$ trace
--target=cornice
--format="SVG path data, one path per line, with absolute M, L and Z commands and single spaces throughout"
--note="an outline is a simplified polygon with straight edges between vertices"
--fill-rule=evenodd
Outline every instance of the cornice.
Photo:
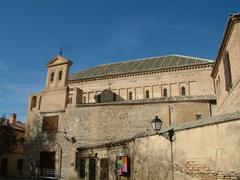
M 199 65 L 184 66 L 172 68 L 168 68 L 156 70 L 146 71 L 135 72 L 120 74 L 97 77 L 94 77 L 82 79 L 73 80 L 69 80 L 68 84 L 74 84 L 82 82 L 86 82 L 95 81 L 111 79 L 123 79 L 129 77 L 139 76 L 144 75 L 150 75 L 162 73 L 173 72 L 179 72 L 187 70 L 201 69 L 206 68 L 211 68 L 214 66 L 214 62 L 208 62 L 210 63 L 198 64 Z
M 47 68 L 51 67 L 58 66 L 66 64 L 70 66 L 72 64 L 69 62 L 63 62 L 61 63 L 49 65 L 47 65 Z
M 73 62 L 62 56 L 58 55 L 54 56 L 46 65 L 47 67 L 51 67 L 60 65 L 65 64 L 72 65 L 73 63 Z M 57 64 L 51 64 L 57 59 L 60 58 L 64 60 L 65 61 Z
M 213 95 L 204 95 L 200 96 L 175 96 L 169 97 L 153 98 L 147 99 L 129 100 L 119 101 L 100 103 L 89 103 L 77 104 L 76 108 L 77 107 L 87 107 L 106 106 L 119 106 L 138 105 L 148 104 L 165 103 L 176 103 L 195 102 L 209 102 L 216 101 L 216 97 Z

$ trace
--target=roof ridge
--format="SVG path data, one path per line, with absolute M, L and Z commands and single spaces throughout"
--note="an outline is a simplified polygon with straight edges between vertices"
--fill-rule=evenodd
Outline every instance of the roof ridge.
M 191 58 L 200 60 L 204 60 L 210 62 L 214 62 L 214 60 L 212 60 L 204 58 L 192 56 L 182 55 L 177 54 L 173 54 L 173 56 L 183 57 L 187 58 Z

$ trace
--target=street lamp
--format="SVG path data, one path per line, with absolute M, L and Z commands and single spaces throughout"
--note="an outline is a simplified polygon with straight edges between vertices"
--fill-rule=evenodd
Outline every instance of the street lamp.
M 153 130 L 156 131 L 160 131 L 162 124 L 162 120 L 157 117 L 159 116 L 155 116 L 155 117 L 152 121 L 151 123 L 152 125 Z
M 174 129 L 172 128 L 167 131 L 162 133 L 160 132 L 162 125 L 162 120 L 157 117 L 159 116 L 155 116 L 155 117 L 151 122 L 152 127 L 154 131 L 156 131 L 159 136 L 163 136 L 165 138 L 170 141 L 171 147 L 171 169 L 172 175 L 171 179 L 174 180 L 174 169 L 173 154 L 173 150 L 172 143 L 174 140 Z
M 155 116 L 155 117 L 151 122 L 152 127 L 154 131 L 159 132 L 160 132 L 162 125 L 163 121 L 162 120 L 157 117 L 159 116 Z M 174 128 L 170 129 L 166 132 L 162 133 L 157 133 L 157 134 L 162 136 L 171 142 L 174 141 L 174 129 L 172 129 Z M 165 136 L 167 133 L 167 137 Z
M 64 137 L 66 140 L 71 142 L 72 144 L 76 143 L 76 139 L 73 135 L 73 137 L 69 137 L 67 136 L 67 132 L 66 128 L 65 128 L 63 133 Z

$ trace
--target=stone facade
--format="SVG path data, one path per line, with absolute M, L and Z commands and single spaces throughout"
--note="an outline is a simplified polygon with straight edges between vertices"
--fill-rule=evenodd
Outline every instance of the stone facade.
M 240 83 L 239 85 L 240 80 L 240 76 L 238 68 L 240 64 L 239 60 L 240 58 L 240 18 L 239 14 L 235 14 L 230 16 L 220 48 L 218 54 L 214 68 L 212 74 L 215 84 L 215 88 L 217 100 L 217 107 L 216 114 L 222 114 L 234 112 L 240 110 Z M 229 70 L 226 63 L 224 66 L 224 60 L 229 59 Z M 230 79 L 226 79 L 226 73 L 229 73 Z M 226 83 L 230 83 L 229 90 Z
M 179 180 L 202 179 L 236 179 L 240 178 L 239 152 L 240 148 L 239 142 L 240 138 L 238 131 L 240 124 L 240 120 L 232 121 L 231 120 L 234 116 L 239 120 L 239 112 L 232 117 L 222 116 L 215 119 L 211 118 L 205 120 L 200 123 L 194 121 L 185 123 L 184 126 L 173 126 L 175 129 L 175 139 L 173 143 L 174 175 L 175 179 Z M 135 138 L 130 141 L 126 141 L 120 144 L 112 143 L 109 149 L 109 145 L 89 148 L 79 151 L 78 158 L 85 157 L 89 161 L 90 155 L 97 156 L 98 162 L 103 158 L 109 158 L 109 179 L 116 179 L 115 168 L 116 156 L 124 154 L 130 158 L 131 162 L 131 172 L 130 179 L 146 180 L 144 179 L 162 180 L 171 179 L 171 145 L 169 141 L 162 137 L 160 137 L 149 131 L 145 137 Z M 97 164 L 97 172 L 99 177 L 101 172 L 101 168 L 99 164 Z M 127 179 L 127 177 L 120 176 L 119 179 Z M 86 179 L 88 179 L 88 172 L 86 172 Z
M 228 85 L 229 98 L 223 99 L 223 82 L 216 82 L 217 72 L 222 80 L 226 75 L 222 69 L 221 60 L 217 60 L 212 72 L 213 63 L 203 59 L 176 55 L 144 59 L 97 66 L 69 76 L 69 69 L 72 62 L 61 56 L 56 56 L 47 63 L 48 72 L 45 89 L 41 92 L 30 96 L 28 114 L 26 152 L 26 168 L 30 174 L 37 174 L 44 177 L 44 168 L 54 169 L 54 176 L 68 179 L 166 179 L 170 177 L 169 165 L 171 165 L 169 156 L 172 152 L 174 159 L 174 172 L 178 179 L 187 179 L 198 178 L 213 179 L 219 177 L 223 179 L 229 175 L 238 178 L 239 168 L 239 138 L 236 134 L 239 123 L 239 117 L 221 117 L 211 118 L 212 115 L 236 111 L 237 107 L 229 111 L 227 103 L 237 105 L 239 97 L 231 90 L 234 86 L 236 74 L 232 79 L 234 83 Z M 174 128 L 175 136 L 173 144 L 161 137 L 155 135 L 151 130 L 151 120 L 157 115 L 163 120 L 164 128 Z M 121 155 L 129 155 L 131 170 L 129 177 L 118 177 L 116 170 L 116 158 Z M 232 54 L 237 54 L 239 30 L 237 24 L 232 36 L 231 49 L 229 46 L 230 63 L 237 62 L 232 60 Z M 217 109 L 215 105 L 215 90 L 217 94 Z M 222 160 L 222 151 L 227 152 Z M 219 155 L 222 163 L 218 164 Z M 237 99 L 233 103 L 231 97 Z M 232 70 L 233 75 L 238 71 Z M 174 147 L 173 152 L 170 147 Z M 211 73 L 214 80 L 213 84 Z

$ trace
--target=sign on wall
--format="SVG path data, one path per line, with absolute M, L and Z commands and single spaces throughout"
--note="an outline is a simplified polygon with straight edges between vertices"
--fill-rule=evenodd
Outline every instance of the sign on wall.
M 116 160 L 116 164 L 117 172 L 119 176 L 129 176 L 130 174 L 130 158 L 129 160 L 128 156 L 117 156 Z

